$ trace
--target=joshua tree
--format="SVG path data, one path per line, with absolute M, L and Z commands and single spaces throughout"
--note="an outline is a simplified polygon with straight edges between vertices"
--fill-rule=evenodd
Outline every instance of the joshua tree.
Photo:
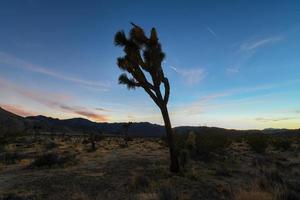
M 133 123 L 132 122 L 128 122 L 128 123 L 123 124 L 123 134 L 125 135 L 123 135 L 126 147 L 127 145 L 128 147 L 128 142 L 130 139 L 128 133 L 129 129 L 132 125 Z
M 152 28 L 151 33 L 149 37 L 146 36 L 142 28 L 132 23 L 132 27 L 128 38 L 122 30 L 116 33 L 114 42 L 116 46 L 123 47 L 126 56 L 117 58 L 117 64 L 120 69 L 132 75 L 129 78 L 126 73 L 122 73 L 119 78 L 119 83 L 126 85 L 128 89 L 134 89 L 141 86 L 152 99 L 159 108 L 163 117 L 169 146 L 171 163 L 170 166 L 170 171 L 175 173 L 179 172 L 179 167 L 177 155 L 175 150 L 173 133 L 168 111 L 167 104 L 169 99 L 170 89 L 169 81 L 164 75 L 162 67 L 162 62 L 165 56 L 165 55 L 162 51 L 155 28 Z M 144 73 L 149 73 L 152 80 L 148 80 Z M 162 83 L 164 87 L 164 94 L 162 94 L 161 87 Z

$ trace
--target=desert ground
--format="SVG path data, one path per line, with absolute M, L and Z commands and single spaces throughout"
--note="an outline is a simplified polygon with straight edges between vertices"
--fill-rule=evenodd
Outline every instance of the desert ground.
M 0 172 L 0 199 L 15 199 L 19 200 L 40 199 L 70 199 L 75 200 L 120 199 L 154 200 L 159 199 L 255 199 L 300 199 L 300 156 L 299 139 L 293 139 L 286 148 L 275 148 L 271 145 L 267 146 L 264 152 L 254 151 L 248 143 L 242 140 L 236 140 L 216 151 L 211 152 L 196 158 L 186 153 L 181 153 L 180 158 L 182 171 L 178 174 L 171 174 L 168 170 L 169 160 L 168 147 L 162 139 L 136 138 L 129 140 L 127 146 L 122 138 L 114 137 L 103 138 L 96 142 L 96 150 L 91 149 L 91 145 L 88 138 L 72 137 L 27 136 L 19 139 L 15 142 L 5 146 L 1 151 Z

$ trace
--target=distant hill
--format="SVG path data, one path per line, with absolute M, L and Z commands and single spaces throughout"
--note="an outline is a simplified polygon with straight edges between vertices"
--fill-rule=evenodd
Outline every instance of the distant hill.
M 24 118 L 15 114 L 5 110 L 0 107 L 0 135 L 5 132 L 19 132 L 24 130 L 26 125 Z
M 89 133 L 99 134 L 103 133 L 117 135 L 123 134 L 123 125 L 126 123 L 97 123 L 86 119 L 80 118 L 65 119 L 63 120 L 39 115 L 39 116 L 22 117 L 0 108 L 0 134 L 4 132 L 14 132 L 18 131 L 28 133 L 32 133 L 37 132 L 41 133 L 72 134 L 91 134 Z M 300 129 L 291 130 L 287 129 L 275 129 L 253 130 L 240 130 L 228 129 L 213 127 L 207 127 L 181 126 L 173 128 L 175 132 L 180 134 L 192 131 L 198 134 L 205 133 L 218 133 L 227 134 L 235 136 L 255 133 L 260 134 L 285 135 L 289 136 L 300 135 Z M 164 126 L 147 122 L 137 122 L 132 124 L 127 133 L 132 136 L 149 137 L 159 137 L 165 134 Z

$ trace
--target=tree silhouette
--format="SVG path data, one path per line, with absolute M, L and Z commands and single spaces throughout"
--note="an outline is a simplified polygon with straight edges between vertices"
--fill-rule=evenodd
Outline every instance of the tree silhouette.
M 169 146 L 171 163 L 170 166 L 170 171 L 175 173 L 179 172 L 179 167 L 177 155 L 175 150 L 173 133 L 168 111 L 167 104 L 169 99 L 170 89 L 169 81 L 164 75 L 162 67 L 162 62 L 165 56 L 161 49 L 161 45 L 158 40 L 156 29 L 152 27 L 150 37 L 146 36 L 142 28 L 132 23 L 130 24 L 134 27 L 131 28 L 128 38 L 123 31 L 120 31 L 115 34 L 115 45 L 122 47 L 126 56 L 117 58 L 117 64 L 120 69 L 132 75 L 128 78 L 127 73 L 122 73 L 119 77 L 119 84 L 125 84 L 128 89 L 134 89 L 141 86 L 152 99 L 159 108 L 163 117 Z M 145 73 L 149 73 L 151 77 L 151 81 L 147 80 Z M 164 95 L 162 95 L 161 87 L 162 83 L 164 87 Z
M 126 148 L 128 146 L 128 142 L 130 139 L 129 135 L 128 134 L 129 129 L 132 125 L 133 123 L 132 122 L 128 122 L 128 123 L 123 124 L 122 128 L 123 126 L 123 136 Z

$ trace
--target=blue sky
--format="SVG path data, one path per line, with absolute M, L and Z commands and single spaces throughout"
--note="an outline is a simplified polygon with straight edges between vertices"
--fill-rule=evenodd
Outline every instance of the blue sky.
M 173 125 L 202 125 L 244 129 L 253 128 L 300 128 L 300 55 L 300 5 L 299 1 L 166 1 L 67 1 L 11 0 L 0 2 L 0 106 L 24 116 L 41 114 L 59 118 L 82 117 L 97 121 L 117 122 L 122 121 L 147 121 L 162 124 L 162 119 L 159 111 L 147 95 L 140 89 L 129 91 L 122 85 L 117 85 L 117 78 L 121 72 L 116 65 L 116 58 L 123 55 L 122 50 L 113 45 L 114 34 L 119 30 L 129 31 L 131 22 L 138 24 L 148 33 L 152 27 L 156 27 L 166 56 L 163 67 L 171 83 L 171 92 L 169 108 Z

